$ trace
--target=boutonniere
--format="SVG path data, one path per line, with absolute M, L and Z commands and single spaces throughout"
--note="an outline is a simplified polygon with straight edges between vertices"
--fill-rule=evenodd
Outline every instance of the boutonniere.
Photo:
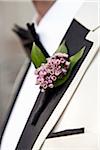
M 58 48 L 52 56 L 48 58 L 46 58 L 39 47 L 34 43 L 33 44 L 31 55 L 32 61 L 35 66 L 36 70 L 35 69 L 36 80 L 36 84 L 39 85 L 41 91 L 44 92 L 46 89 L 58 87 L 59 86 L 66 82 L 70 76 L 75 66 L 82 56 L 84 52 L 85 48 L 85 46 L 75 54 L 73 56 L 69 57 L 68 53 L 68 49 L 66 45 L 65 44 L 65 40 Z

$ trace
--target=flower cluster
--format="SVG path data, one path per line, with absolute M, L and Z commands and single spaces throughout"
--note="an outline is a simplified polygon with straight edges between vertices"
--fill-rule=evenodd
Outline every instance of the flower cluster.
M 64 53 L 62 53 L 58 52 L 60 53 L 55 53 L 52 57 L 48 58 L 47 57 L 47 62 L 46 64 L 42 64 L 40 67 L 35 70 L 35 74 L 37 75 L 36 82 L 37 85 L 39 85 L 42 92 L 46 90 L 48 88 L 53 88 L 54 86 L 54 84 L 59 77 L 64 77 L 62 76 L 66 75 L 67 72 L 70 65 L 70 62 L 68 60 L 68 54 Z

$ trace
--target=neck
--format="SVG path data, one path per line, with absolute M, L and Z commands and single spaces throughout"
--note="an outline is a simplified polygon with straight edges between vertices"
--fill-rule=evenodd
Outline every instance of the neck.
M 56 0 L 49 1 L 41 0 L 43 1 L 39 0 L 37 1 L 35 0 L 32 1 L 35 7 L 38 14 L 37 21 L 38 24 L 42 18 L 47 12 L 53 4 L 55 1 Z

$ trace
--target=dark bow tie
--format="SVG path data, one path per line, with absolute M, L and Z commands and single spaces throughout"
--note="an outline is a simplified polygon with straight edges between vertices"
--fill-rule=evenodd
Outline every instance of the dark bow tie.
M 37 33 L 36 32 L 35 28 L 34 23 L 31 24 L 27 23 L 28 30 L 21 27 L 17 25 L 14 26 L 13 31 L 17 34 L 20 39 L 25 51 L 28 55 L 29 59 L 30 57 L 31 51 L 33 42 L 35 42 L 40 48 L 46 57 L 50 57 L 49 56 L 42 44 L 39 39 L 39 37 Z

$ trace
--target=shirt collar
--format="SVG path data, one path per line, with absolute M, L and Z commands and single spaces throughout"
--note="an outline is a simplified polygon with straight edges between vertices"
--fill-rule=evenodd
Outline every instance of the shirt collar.
M 55 52 L 59 45 L 66 32 L 72 21 L 77 11 L 80 7 L 82 4 L 84 0 L 57 0 L 49 10 L 43 18 L 39 24 L 36 29 L 38 34 L 39 34 L 40 39 L 43 45 L 50 55 L 51 55 Z

